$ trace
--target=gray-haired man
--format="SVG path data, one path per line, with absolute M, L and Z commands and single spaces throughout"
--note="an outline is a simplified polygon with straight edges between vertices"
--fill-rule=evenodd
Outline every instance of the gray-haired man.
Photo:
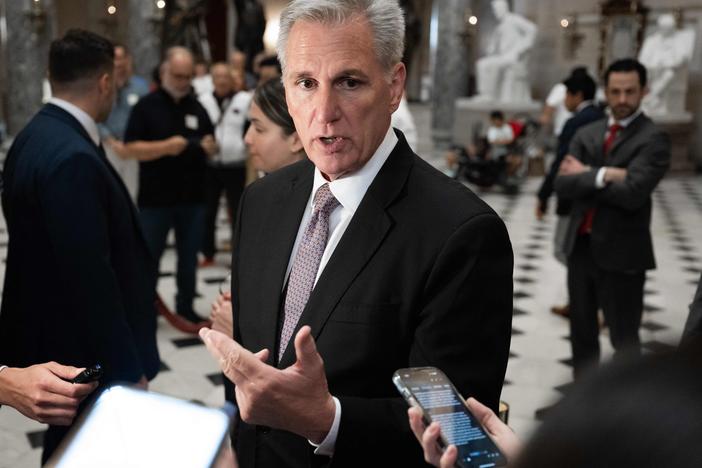
M 397 0 L 300 0 L 292 2 L 282 14 L 279 50 L 288 107 L 309 159 L 276 172 L 251 185 L 243 195 L 235 233 L 232 278 L 235 341 L 215 331 L 203 330 L 202 337 L 236 387 L 236 397 L 243 423 L 238 426 L 236 448 L 242 467 L 362 466 L 371 458 L 376 466 L 424 466 L 424 460 L 407 423 L 407 407 L 390 382 L 395 369 L 410 366 L 437 366 L 445 371 L 463 395 L 473 395 L 496 408 L 504 376 L 509 348 L 512 304 L 512 252 L 506 229 L 499 217 L 464 186 L 447 178 L 414 155 L 403 135 L 390 127 L 391 114 L 399 107 L 406 75 L 402 62 L 404 22 Z

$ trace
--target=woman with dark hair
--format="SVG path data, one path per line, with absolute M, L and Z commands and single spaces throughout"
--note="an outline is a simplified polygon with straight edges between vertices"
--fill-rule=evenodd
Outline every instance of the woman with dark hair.
M 271 79 L 259 85 L 255 90 L 249 112 L 249 117 L 251 124 L 246 133 L 244 140 L 248 150 L 251 164 L 258 172 L 269 173 L 306 158 L 304 150 L 295 128 L 293 121 L 287 109 L 284 87 L 281 81 L 277 79 Z M 231 299 L 228 293 L 219 296 L 212 305 L 211 319 L 213 323 L 211 327 L 232 337 L 232 318 Z
M 253 167 L 258 170 L 267 173 L 271 172 L 298 161 L 307 158 L 295 128 L 293 121 L 287 109 L 284 87 L 281 81 L 277 79 L 271 79 L 260 84 L 255 91 L 249 114 L 251 124 L 245 135 L 245 142 L 247 146 Z

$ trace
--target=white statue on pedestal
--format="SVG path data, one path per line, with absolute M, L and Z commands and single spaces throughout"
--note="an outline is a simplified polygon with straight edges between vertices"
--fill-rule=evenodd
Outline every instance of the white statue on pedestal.
M 493 12 L 499 23 L 492 36 L 487 49 L 487 54 L 476 62 L 478 94 L 474 99 L 484 101 L 519 103 L 526 102 L 531 102 L 531 98 L 527 64 L 528 54 L 534 43 L 537 31 L 536 25 L 525 18 L 509 11 L 509 6 L 507 0 L 492 0 L 492 7 Z
M 654 116 L 680 117 L 684 118 L 687 114 L 685 110 L 685 100 L 688 82 L 688 65 L 693 55 L 695 34 L 693 30 L 689 29 L 677 30 L 675 19 L 672 14 L 663 14 L 657 20 L 658 30 L 646 38 L 639 56 L 639 61 L 647 68 L 649 79 L 649 92 L 642 104 L 643 108 L 647 114 Z

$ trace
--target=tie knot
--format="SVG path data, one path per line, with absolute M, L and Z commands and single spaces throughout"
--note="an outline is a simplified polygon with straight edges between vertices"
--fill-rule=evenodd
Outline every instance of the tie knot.
M 609 130 L 610 134 L 617 134 L 623 127 L 623 126 L 617 123 L 610 125 Z
M 319 187 L 314 197 L 314 210 L 316 211 L 325 210 L 330 212 L 339 205 L 338 201 L 334 196 L 331 191 L 328 182 Z

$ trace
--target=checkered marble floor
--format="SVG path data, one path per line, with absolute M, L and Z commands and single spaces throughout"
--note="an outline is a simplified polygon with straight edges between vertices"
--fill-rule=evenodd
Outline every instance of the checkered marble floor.
M 526 181 L 518 195 L 508 196 L 498 190 L 479 193 L 505 220 L 512 240 L 515 256 L 514 320 L 511 352 L 502 399 L 510 404 L 510 424 L 520 436 L 527 437 L 538 424 L 541 409 L 549 407 L 560 398 L 571 382 L 570 349 L 567 337 L 567 321 L 548 312 L 551 306 L 566 303 L 565 270 L 552 256 L 552 240 L 555 224 L 553 214 L 540 223 L 534 218 L 535 192 L 541 180 L 534 178 Z M 702 230 L 702 176 L 672 177 L 663 180 L 654 197 L 655 204 L 652 227 L 659 269 L 648 273 L 645 294 L 645 311 L 641 334 L 646 351 L 664 350 L 677 343 L 702 265 L 702 245 L 693 240 Z M 214 406 L 223 404 L 222 379 L 214 362 L 195 336 L 181 334 L 159 317 L 158 340 L 163 369 L 150 386 L 152 390 Z M 0 467 L 35 467 L 39 465 L 43 425 L 28 420 L 12 409 L 3 406 L 0 410 Z M 200 295 L 195 304 L 196 311 L 204 316 L 208 315 L 209 305 L 217 294 L 218 286 L 227 277 L 229 253 L 223 252 L 217 255 L 215 266 L 199 269 L 198 289 Z M 172 306 L 174 291 L 175 252 L 171 245 L 164 255 L 159 290 L 164 300 Z M 218 238 L 220 246 L 227 243 L 229 234 L 226 218 L 219 219 Z M 7 236 L 4 221 L 0 219 L 0 258 L 6 258 Z M 600 335 L 604 356 L 612 355 L 606 331 Z M 0 281 L 4 275 L 4 268 L 0 268 Z M 441 166 L 441 160 L 432 161 Z

